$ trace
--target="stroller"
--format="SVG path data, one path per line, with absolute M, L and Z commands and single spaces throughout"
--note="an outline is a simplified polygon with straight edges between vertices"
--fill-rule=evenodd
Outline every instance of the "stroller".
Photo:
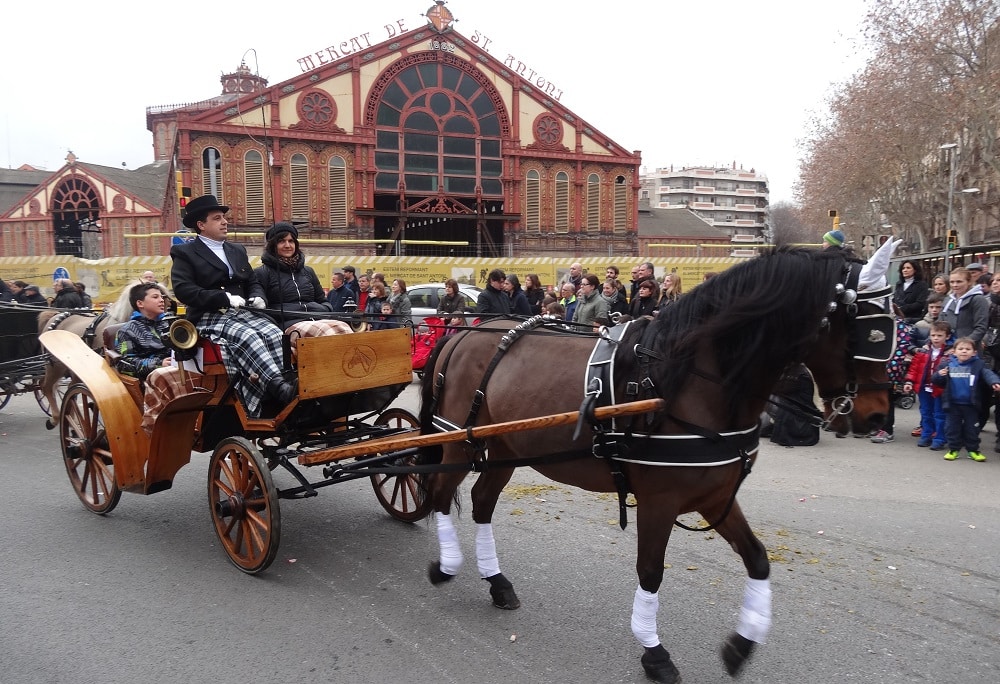
M 423 377 L 423 370 L 438 339 L 442 337 L 445 331 L 445 321 L 438 317 L 426 317 L 415 329 L 412 341 L 412 367 L 419 377 Z

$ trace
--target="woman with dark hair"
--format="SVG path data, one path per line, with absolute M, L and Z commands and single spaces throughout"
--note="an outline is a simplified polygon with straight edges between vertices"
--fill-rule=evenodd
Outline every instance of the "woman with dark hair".
M 518 277 L 514 274 L 508 274 L 505 279 L 504 286 L 504 290 L 510 298 L 510 309 L 512 314 L 528 316 L 532 315 L 531 308 L 526 296 L 521 287 Z
M 543 308 L 542 304 L 546 294 L 544 289 L 537 274 L 530 273 L 525 276 L 525 280 L 524 293 L 529 305 L 532 315 L 541 314 Z
M 395 320 L 405 325 L 411 325 L 411 303 L 407 294 L 406 281 L 400 278 L 395 278 L 391 284 L 391 293 L 388 299 L 392 306 L 392 314 L 397 317 Z
M 273 225 L 266 233 L 266 246 L 261 259 L 262 265 L 255 269 L 256 278 L 264 289 L 268 309 L 292 313 L 310 312 L 323 313 L 332 311 L 316 273 L 311 267 L 305 265 L 305 258 L 299 247 L 297 229 L 292 223 L 280 222 Z M 302 317 L 293 317 L 290 321 L 278 320 L 281 327 Z
M 911 324 L 915 323 L 923 317 L 926 312 L 926 301 L 929 290 L 929 286 L 923 278 L 922 269 L 919 262 L 907 259 L 901 262 L 899 266 L 899 280 L 896 284 L 892 302 L 900 309 L 906 323 Z
M 630 315 L 634 319 L 644 316 L 652 316 L 656 312 L 659 295 L 659 288 L 654 278 L 650 277 L 638 283 L 637 293 L 630 306 Z
M 451 314 L 457 312 L 461 312 L 464 307 L 464 299 L 460 292 L 458 283 L 455 279 L 450 278 L 445 281 L 444 287 L 445 291 L 444 296 L 439 299 L 439 303 L 437 309 L 437 313 L 447 319 L 447 314 Z

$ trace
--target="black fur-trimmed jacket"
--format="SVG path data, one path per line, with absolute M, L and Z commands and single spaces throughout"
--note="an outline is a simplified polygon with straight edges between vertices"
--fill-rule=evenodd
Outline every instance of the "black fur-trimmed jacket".
M 255 269 L 256 278 L 264 290 L 268 308 L 299 312 L 306 311 L 332 311 L 318 277 L 313 269 L 304 263 L 304 257 L 300 252 L 298 262 L 294 268 L 286 264 L 268 251 L 261 256 L 262 265 Z

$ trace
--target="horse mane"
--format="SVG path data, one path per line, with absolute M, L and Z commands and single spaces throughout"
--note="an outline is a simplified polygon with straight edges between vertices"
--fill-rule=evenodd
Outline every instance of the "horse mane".
M 732 267 L 697 286 L 659 314 L 642 336 L 644 340 L 653 340 L 651 347 L 664 354 L 665 360 L 656 363 L 659 387 L 682 387 L 693 369 L 697 353 L 708 346 L 714 351 L 717 371 L 729 392 L 729 415 L 734 421 L 742 399 L 759 385 L 761 369 L 782 369 L 788 364 L 805 358 L 820 329 L 820 323 L 834 297 L 835 285 L 844 281 L 847 258 L 840 250 L 815 250 L 803 248 L 780 247 L 767 250 L 757 257 Z M 765 398 L 771 387 L 758 387 Z

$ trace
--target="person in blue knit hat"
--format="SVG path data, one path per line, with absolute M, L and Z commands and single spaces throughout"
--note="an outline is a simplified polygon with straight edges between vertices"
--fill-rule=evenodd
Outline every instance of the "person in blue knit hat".
M 843 232 L 839 230 L 832 230 L 825 233 L 823 237 L 824 248 L 828 249 L 833 248 L 843 249 L 846 241 L 846 238 Z

